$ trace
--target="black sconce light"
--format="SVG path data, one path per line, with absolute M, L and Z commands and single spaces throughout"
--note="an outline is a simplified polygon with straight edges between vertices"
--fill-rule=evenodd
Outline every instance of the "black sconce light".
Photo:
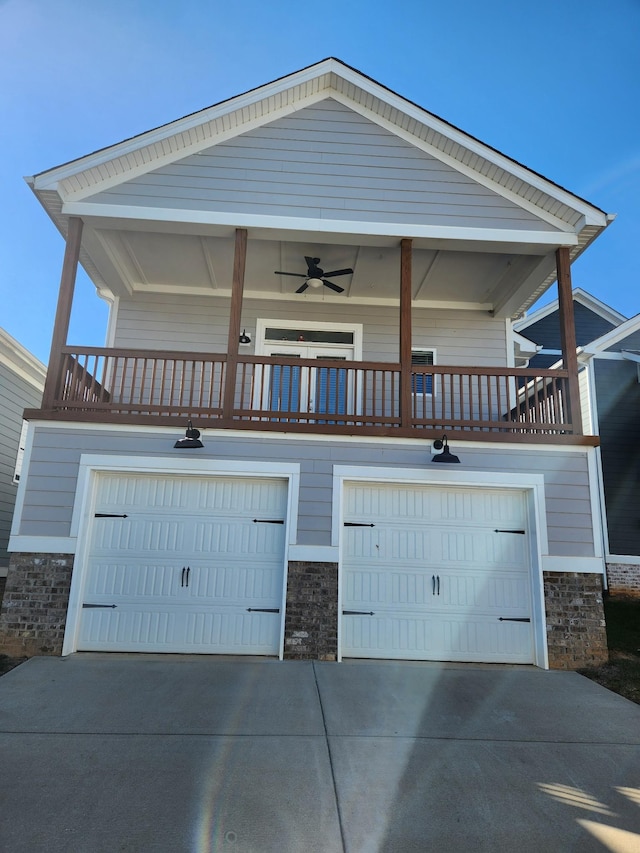
M 204 446 L 200 440 L 200 431 L 193 427 L 191 420 L 189 420 L 187 429 L 186 430 L 184 438 L 179 440 L 174 444 L 174 448 L 182 449 L 203 448 Z
M 436 439 L 433 443 L 433 448 L 436 450 L 442 450 L 442 452 L 437 454 L 432 457 L 432 462 L 443 463 L 460 463 L 459 457 L 451 453 L 450 454 L 446 433 L 442 439 Z
M 242 344 L 250 344 L 251 340 L 250 336 L 246 334 L 246 329 L 245 331 L 244 328 L 242 333 L 239 337 L 239 343 Z

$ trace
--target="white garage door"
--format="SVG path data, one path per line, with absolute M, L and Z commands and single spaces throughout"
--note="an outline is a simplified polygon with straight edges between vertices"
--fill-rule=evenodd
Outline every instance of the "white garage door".
M 82 604 L 78 649 L 89 650 L 278 655 L 280 645 L 284 574 L 284 549 L 287 483 L 277 479 L 100 474 Z
M 343 536 L 341 645 L 343 657 L 532 663 L 534 659 L 531 599 L 529 536 L 524 493 L 513 490 L 427 487 L 397 484 L 352 484 L 345 486 L 345 512 Z

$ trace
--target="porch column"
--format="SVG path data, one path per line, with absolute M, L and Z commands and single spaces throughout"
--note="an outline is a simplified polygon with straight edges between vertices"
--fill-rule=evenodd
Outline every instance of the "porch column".
M 236 229 L 233 276 L 229 326 L 225 383 L 223 403 L 223 420 L 231 422 L 234 405 L 238 358 L 242 306 L 246 261 L 247 239 L 247 229 Z
M 573 428 L 573 433 L 577 435 L 583 434 L 578 375 L 578 365 L 576 349 L 576 339 L 571 278 L 569 247 L 559 247 L 556 252 L 557 279 L 558 285 L 558 299 L 563 366 L 568 372 L 568 388 L 569 398 L 567 408 Z
M 400 286 L 399 348 L 400 358 L 400 415 L 401 427 L 406 428 L 411 427 L 412 415 L 411 375 L 412 325 L 411 300 L 412 256 L 412 240 L 404 238 L 401 242 Z
M 67 340 L 80 250 L 83 221 L 77 217 L 70 217 L 68 221 L 67 237 L 51 346 L 46 379 L 43 394 L 42 409 L 49 409 L 53 407 L 54 400 L 59 396 L 63 357 L 61 350 L 67 344 Z

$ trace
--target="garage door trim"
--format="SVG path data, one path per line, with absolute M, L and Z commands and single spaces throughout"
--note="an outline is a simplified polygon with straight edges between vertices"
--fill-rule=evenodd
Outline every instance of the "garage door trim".
M 298 463 L 258 462 L 238 460 L 194 459 L 177 459 L 173 457 L 141 457 L 82 454 L 73 511 L 71 533 L 78 541 L 74 565 L 62 654 L 69 654 L 77 650 L 85 582 L 88 566 L 91 533 L 94 517 L 98 474 L 105 472 L 118 475 L 137 474 L 205 477 L 223 477 L 280 479 L 286 481 L 287 491 L 284 548 L 284 580 L 282 593 L 279 656 L 282 660 L 284 649 L 284 628 L 286 597 L 287 555 L 289 544 L 294 544 L 297 528 L 297 513 L 299 493 L 300 467 Z
M 542 554 L 548 551 L 545 508 L 544 476 L 536 474 L 516 474 L 505 472 L 451 471 L 350 466 L 334 466 L 332 544 L 339 547 L 338 613 L 342 613 L 343 603 L 343 553 L 344 493 L 348 483 L 404 484 L 419 486 L 428 486 L 511 489 L 525 493 L 528 529 L 530 533 L 530 553 L 534 642 L 534 664 L 542 668 L 548 668 L 548 657 L 546 639 L 546 620 L 544 602 L 544 588 L 542 570 Z M 338 640 L 338 660 L 342 660 L 342 625 L 339 619 Z

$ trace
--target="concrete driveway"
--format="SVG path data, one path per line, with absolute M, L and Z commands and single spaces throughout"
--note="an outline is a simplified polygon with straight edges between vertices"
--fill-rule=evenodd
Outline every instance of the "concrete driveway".
M 560 851 L 640 851 L 640 708 L 574 673 L 546 672 L 530 668 L 375 662 L 346 663 L 284 662 L 204 657 L 75 655 L 68 658 L 34 658 L 0 679 L 0 850 L 10 853 L 156 853 L 228 853 L 410 853 L 414 851 Z

